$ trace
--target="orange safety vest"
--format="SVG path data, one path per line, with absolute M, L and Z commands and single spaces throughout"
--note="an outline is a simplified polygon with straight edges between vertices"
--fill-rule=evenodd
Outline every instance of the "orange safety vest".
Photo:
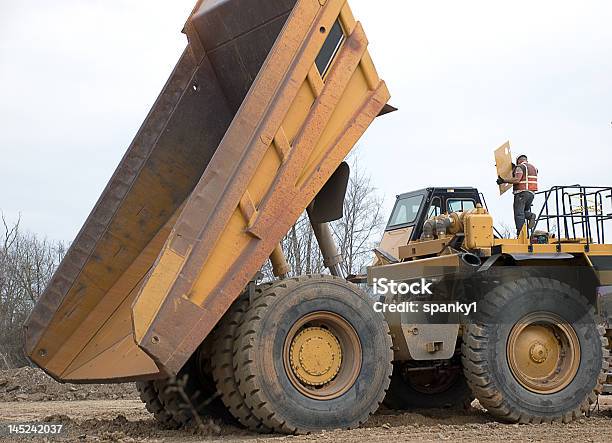
M 534 192 L 538 191 L 538 186 L 537 179 L 538 171 L 536 167 L 526 162 L 517 165 L 517 168 L 523 168 L 523 174 L 520 182 L 513 185 L 513 189 L 514 193 L 525 191 L 530 191 Z

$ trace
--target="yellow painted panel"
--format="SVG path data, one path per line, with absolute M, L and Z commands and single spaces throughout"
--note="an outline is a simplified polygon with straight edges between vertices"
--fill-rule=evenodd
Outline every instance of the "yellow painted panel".
M 236 257 L 248 246 L 253 237 L 246 233 L 246 224 L 239 210 L 237 208 L 232 215 L 230 220 L 220 237 L 216 245 L 209 258 L 202 269 L 198 278 L 194 284 L 191 292 L 188 296 L 191 301 L 196 304 L 201 304 L 204 300 L 216 286 L 235 262 Z
M 184 261 L 184 258 L 174 252 L 174 251 L 167 249 L 157 262 L 150 277 L 143 288 L 142 292 L 146 292 L 146 297 L 140 299 L 140 303 L 135 305 L 133 314 L 134 318 L 134 330 L 135 334 L 142 334 L 150 324 L 147 320 L 152 319 L 157 311 L 160 305 L 179 272 Z
M 379 247 L 381 250 L 391 255 L 397 259 L 400 257 L 399 248 L 407 244 L 412 233 L 413 227 L 407 227 L 403 228 L 385 232 L 381 240 Z
M 94 338 L 101 328 L 113 318 L 120 314 L 126 317 L 125 327 L 119 334 L 124 335 L 131 331 L 131 310 L 120 311 L 119 306 L 124 305 L 130 306 L 135 297 L 141 281 L 159 253 L 170 231 L 171 226 L 176 220 L 176 213 L 164 228 L 159 231 L 139 256 L 122 275 L 108 292 L 90 312 L 86 319 L 72 335 L 62 342 L 61 346 L 49 361 L 47 368 L 54 373 L 61 374 Z
M 308 82 L 304 81 L 301 85 L 296 97 L 292 103 L 289 111 L 282 124 L 282 126 L 288 139 L 290 144 L 292 144 L 298 132 L 309 113 L 310 108 L 314 102 L 315 98 L 313 91 Z
M 129 296 L 125 299 L 121 305 L 110 317 L 91 340 L 86 345 L 65 371 L 67 373 L 74 371 L 77 368 L 84 365 L 91 360 L 108 349 L 113 347 L 127 335 L 132 335 L 132 329 L 131 306 L 141 286 L 137 285 L 129 294 Z
M 103 380 L 111 378 L 116 378 L 118 374 L 125 378 L 136 376 L 156 375 L 158 372 L 158 368 L 150 358 L 135 343 L 132 334 L 129 334 L 111 348 L 99 355 L 94 359 L 72 372 L 68 373 L 63 376 L 63 380 L 69 382 L 73 380 L 79 381 L 86 380 Z
M 272 184 L 275 177 L 281 164 L 279 157 L 275 148 L 272 145 L 266 152 L 258 168 L 258 173 L 252 179 L 248 187 L 248 191 L 256 206 L 260 203 L 263 197 Z
M 562 243 L 560 251 L 557 251 L 557 244 L 535 244 L 531 245 L 533 249 L 533 254 L 542 253 L 554 253 L 558 252 L 575 253 L 585 253 L 585 244 L 567 243 Z M 591 244 L 589 247 L 588 255 L 612 255 L 612 245 L 598 244 Z M 509 253 L 529 253 L 528 246 L 527 244 L 518 244 L 502 243 L 502 252 Z M 499 245 L 499 240 L 496 239 L 495 244 Z
M 313 150 L 296 185 L 298 188 L 302 186 L 305 179 L 314 171 L 325 155 L 327 155 L 327 148 L 333 145 L 339 133 L 353 116 L 355 110 L 364 100 L 369 91 L 365 77 L 361 68 L 358 68 L 353 75 L 341 100 L 336 107 L 319 141 Z

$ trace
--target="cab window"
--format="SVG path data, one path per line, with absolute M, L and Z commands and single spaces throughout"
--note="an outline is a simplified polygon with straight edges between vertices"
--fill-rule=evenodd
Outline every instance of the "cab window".
M 475 208 L 475 203 L 473 199 L 447 199 L 448 212 L 461 212 Z
M 418 214 L 423 199 L 423 195 L 415 195 L 407 197 L 398 200 L 393 210 L 389 221 L 388 228 L 408 224 L 414 222 Z

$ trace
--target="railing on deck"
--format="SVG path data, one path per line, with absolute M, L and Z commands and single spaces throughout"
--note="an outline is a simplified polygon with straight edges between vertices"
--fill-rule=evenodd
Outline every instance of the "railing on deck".
M 536 228 L 545 224 L 547 233 L 553 231 L 556 237 L 555 242 L 560 243 L 563 239 L 581 241 L 587 244 L 605 244 L 605 229 L 607 222 L 612 221 L 612 187 L 571 185 L 567 186 L 554 186 L 547 190 L 537 192 L 536 195 L 545 198 L 537 218 Z

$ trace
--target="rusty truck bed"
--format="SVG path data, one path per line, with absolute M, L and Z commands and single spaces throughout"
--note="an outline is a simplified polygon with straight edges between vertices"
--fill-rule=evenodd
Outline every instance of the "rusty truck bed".
M 368 54 L 366 36 L 344 0 L 271 0 L 264 2 L 249 0 L 208 1 L 198 2 L 184 29 L 190 42 L 142 126 L 26 324 L 26 350 L 31 359 L 58 380 L 82 382 L 149 379 L 177 372 L 222 316 L 308 204 L 319 191 L 390 97 Z

